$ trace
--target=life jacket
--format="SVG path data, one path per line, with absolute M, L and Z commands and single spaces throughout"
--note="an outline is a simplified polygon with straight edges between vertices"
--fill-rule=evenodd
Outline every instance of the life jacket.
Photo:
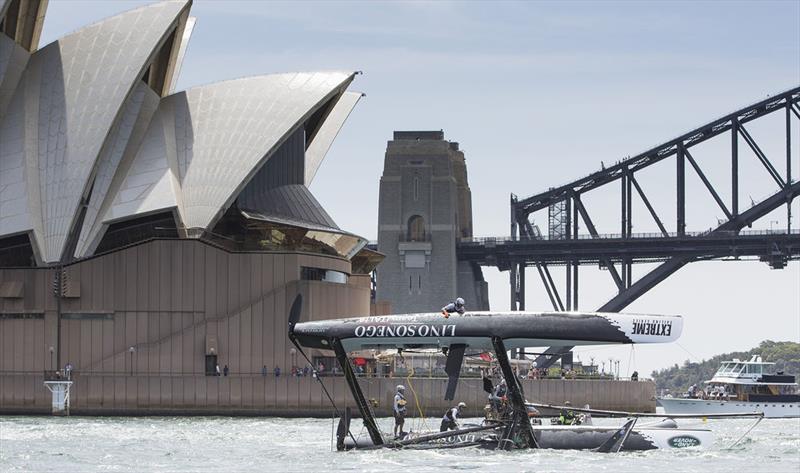
M 394 399 L 394 408 L 397 413 L 404 414 L 406 411 L 406 402 L 405 398 L 403 394 L 399 392 L 397 392 Z
M 560 412 L 559 423 L 563 425 L 572 425 L 574 421 L 575 417 L 574 411 L 563 409 Z

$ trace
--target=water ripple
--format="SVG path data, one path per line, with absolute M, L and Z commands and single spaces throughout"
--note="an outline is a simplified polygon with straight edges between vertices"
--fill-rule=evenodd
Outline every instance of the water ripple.
M 0 417 L 0 466 L 2 471 L 117 472 L 161 471 L 170 472 L 249 472 L 278 471 L 300 472 L 359 471 L 374 472 L 483 471 L 506 472 L 529 471 L 538 473 L 584 471 L 620 473 L 629 472 L 682 472 L 739 471 L 746 465 L 773 472 L 800 472 L 800 419 L 769 419 L 764 421 L 733 450 L 724 449 L 739 438 L 749 424 L 749 420 L 713 420 L 706 424 L 717 433 L 717 444 L 710 450 L 689 449 L 668 451 L 626 452 L 618 454 L 550 450 L 499 452 L 475 449 L 409 451 L 366 451 L 339 453 L 331 451 L 332 420 L 313 419 L 194 417 L 104 418 Z M 391 431 L 391 419 L 381 419 L 382 429 Z M 353 421 L 354 434 L 362 430 L 360 422 Z M 597 420 L 602 423 L 619 421 Z

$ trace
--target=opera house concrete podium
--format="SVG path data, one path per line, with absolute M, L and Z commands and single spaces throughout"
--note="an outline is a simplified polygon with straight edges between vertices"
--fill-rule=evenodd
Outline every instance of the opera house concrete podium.
M 381 256 L 364 248 L 367 241 L 339 228 L 308 189 L 328 149 L 362 94 L 346 91 L 356 73 L 339 71 L 263 75 L 176 91 L 175 86 L 193 26 L 189 1 L 155 3 L 100 21 L 38 49 L 47 1 L 0 0 L 0 412 L 49 412 L 50 402 L 43 378 L 69 375 L 74 384 L 71 399 L 72 413 L 281 413 L 321 405 L 322 396 L 309 376 L 303 383 L 286 380 L 292 366 L 303 366 L 286 339 L 288 305 L 298 293 L 305 297 L 303 320 L 369 314 L 371 271 Z

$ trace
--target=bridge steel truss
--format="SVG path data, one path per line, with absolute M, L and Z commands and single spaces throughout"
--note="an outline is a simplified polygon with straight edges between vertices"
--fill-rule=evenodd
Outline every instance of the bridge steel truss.
M 619 292 L 596 310 L 614 312 L 620 311 L 688 263 L 704 260 L 728 258 L 758 258 L 776 268 L 784 267 L 787 261 L 800 258 L 800 231 L 792 228 L 791 202 L 800 192 L 800 183 L 793 178 L 792 128 L 796 119 L 800 124 L 800 87 L 796 87 L 711 122 L 663 144 L 570 183 L 524 199 L 511 195 L 511 240 L 505 241 L 461 242 L 458 247 L 459 258 L 510 270 L 512 310 L 525 310 L 525 267 L 535 267 L 555 310 L 578 310 L 579 266 L 588 263 L 606 267 Z M 676 222 L 672 233 L 653 207 L 636 177 L 639 170 L 668 159 L 675 159 L 676 185 Z M 691 150 L 694 146 L 725 133 L 730 134 L 731 199 L 727 203 L 703 172 Z M 717 227 L 702 233 L 686 232 L 686 199 L 685 186 L 687 169 L 695 172 L 725 216 Z M 742 145 L 750 148 L 775 183 L 775 190 L 769 197 L 745 209 L 739 206 L 739 150 Z M 584 202 L 586 192 L 615 183 L 620 186 L 620 234 L 611 237 L 599 235 Z M 766 155 L 747 129 L 749 123 L 772 113 L 783 113 L 785 117 L 785 172 L 781 172 Z M 787 228 L 765 232 L 741 232 L 745 228 L 784 204 L 787 212 Z M 656 234 L 642 235 L 633 233 L 632 201 L 637 195 L 660 231 Z M 549 229 L 549 238 L 543 237 L 530 221 L 530 214 L 548 208 L 550 225 L 561 225 L 556 229 Z M 572 347 L 551 347 L 537 358 L 537 366 L 548 367 Z M 563 299 L 549 270 L 550 265 L 566 266 L 565 290 Z M 631 264 L 659 262 L 657 267 L 634 281 Z M 580 221 L 589 235 L 579 235 Z

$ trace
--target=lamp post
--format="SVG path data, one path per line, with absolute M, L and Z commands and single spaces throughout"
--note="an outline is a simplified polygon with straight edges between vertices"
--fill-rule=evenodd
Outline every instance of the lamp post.
M 128 352 L 129 350 L 130 356 L 130 374 L 132 377 L 134 372 L 133 365 L 133 358 L 135 351 L 136 351 L 134 346 L 130 346 Z
M 49 349 L 51 364 L 50 362 L 51 370 L 54 370 L 54 351 L 55 351 L 53 346 L 50 346 Z

